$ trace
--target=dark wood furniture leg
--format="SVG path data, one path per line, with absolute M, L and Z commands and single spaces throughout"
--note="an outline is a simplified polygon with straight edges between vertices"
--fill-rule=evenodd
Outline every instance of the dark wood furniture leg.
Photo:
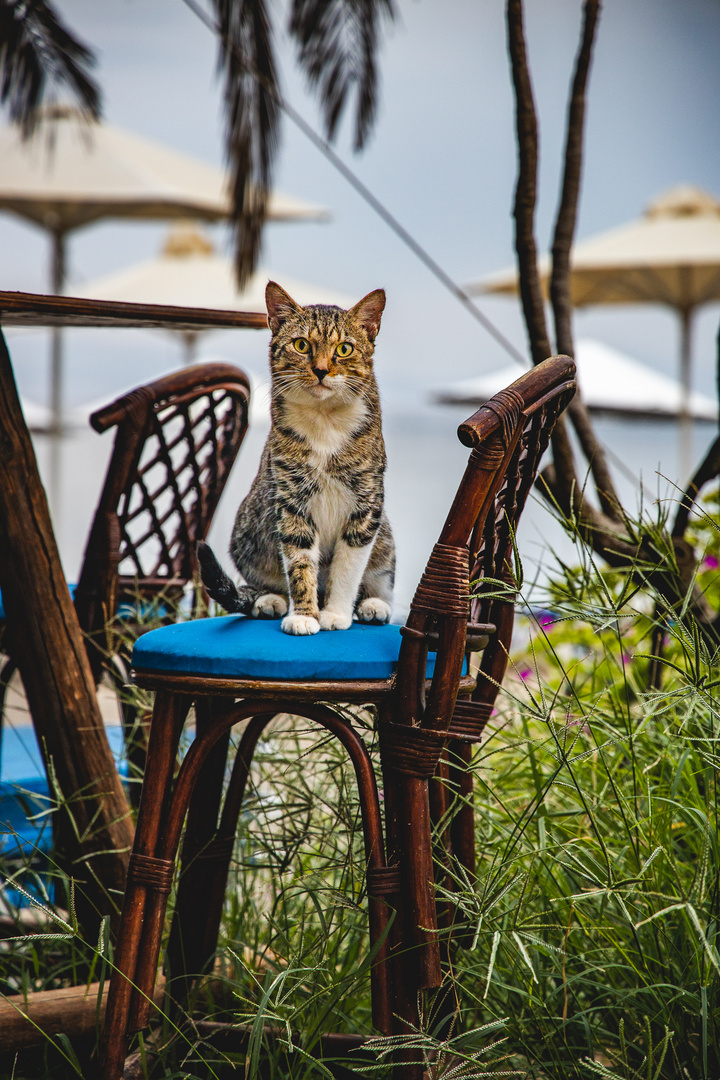
M 176 915 L 173 920 L 168 952 L 169 981 L 167 985 L 170 997 L 184 1001 L 191 986 L 190 973 L 202 973 L 214 954 L 218 935 L 227 875 L 234 839 L 234 829 L 225 845 L 220 838 L 224 834 L 217 828 L 230 738 L 229 727 L 215 744 L 202 769 L 189 806 L 182 851 L 175 911 L 188 913 L 184 921 Z M 203 738 L 211 728 L 218 712 L 214 699 L 205 698 L 196 700 L 195 709 L 197 738 Z M 216 927 L 208 915 L 215 909 L 220 888 L 222 891 Z M 225 862 L 225 872 L 215 886 L 218 859 Z
M 144 1026 L 148 1020 L 159 955 L 162 928 L 182 826 L 195 787 L 214 748 L 235 722 L 251 717 L 252 739 L 256 742 L 262 729 L 278 711 L 300 714 L 320 724 L 338 738 L 350 756 L 358 780 L 368 870 L 375 882 L 381 882 L 386 870 L 381 817 L 373 767 L 361 737 L 336 712 L 324 706 L 293 702 L 244 701 L 233 707 L 227 704 L 206 726 L 201 723 L 198 734 L 185 757 L 173 785 L 172 777 L 182 725 L 190 703 L 185 695 L 158 692 L 152 725 L 146 779 L 140 806 L 136 843 L 131 860 L 121 930 L 116 953 L 117 973 L 108 1002 L 102 1060 L 102 1080 L 120 1080 L 129 1033 Z M 385 941 L 379 950 L 371 972 L 374 1024 L 382 1031 L 391 1031 L 391 1007 L 386 959 L 388 947 Z M 371 943 L 375 943 L 385 936 L 390 911 L 380 887 L 368 899 Z M 238 789 L 245 787 L 248 761 L 236 771 Z M 237 792 L 230 794 L 232 816 L 239 810 L 240 799 Z M 217 865 L 224 884 L 228 859 Z
M 163 821 L 163 809 L 168 800 L 181 732 L 191 702 L 187 698 L 176 695 L 157 693 L 148 756 L 153 760 L 153 783 L 143 785 L 137 829 L 126 889 L 119 933 L 114 956 L 115 975 L 111 980 L 106 1013 L 104 1042 L 100 1073 L 101 1078 L 121 1077 L 127 1049 L 127 1039 L 132 1029 L 129 1019 L 136 995 L 142 992 L 138 969 L 146 932 L 152 919 L 163 905 L 171 887 L 174 865 L 163 864 L 157 857 L 158 843 Z M 151 993 L 158 957 L 155 953 Z

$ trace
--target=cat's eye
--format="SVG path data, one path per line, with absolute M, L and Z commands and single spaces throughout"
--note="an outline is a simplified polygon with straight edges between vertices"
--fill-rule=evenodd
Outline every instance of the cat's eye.
M 342 342 L 337 345 L 336 351 L 336 355 L 341 358 L 347 358 L 353 351 L 353 345 L 348 342 Z
M 301 338 L 294 339 L 293 343 L 296 350 L 299 354 L 305 355 L 310 352 L 310 345 L 306 338 L 299 337 Z

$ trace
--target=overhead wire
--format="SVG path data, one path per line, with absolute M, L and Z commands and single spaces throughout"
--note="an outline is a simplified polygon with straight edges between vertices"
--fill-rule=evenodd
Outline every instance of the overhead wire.
M 442 267 L 397 219 L 358 176 L 304 118 L 259 71 L 235 50 L 236 57 L 275 99 L 279 107 L 285 114 L 413 253 L 456 299 L 463 305 L 465 309 L 496 341 L 510 356 L 526 370 L 529 366 L 528 360 L 475 304 L 472 298 Z M 187 7 L 218 37 L 222 37 L 222 30 L 216 21 L 193 0 L 183 0 Z

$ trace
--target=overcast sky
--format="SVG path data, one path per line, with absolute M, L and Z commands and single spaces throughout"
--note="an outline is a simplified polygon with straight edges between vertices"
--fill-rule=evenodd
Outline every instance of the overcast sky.
M 374 135 L 362 156 L 352 155 L 349 124 L 342 129 L 336 148 L 377 196 L 460 284 L 513 263 L 511 209 L 516 168 L 511 91 L 504 28 L 504 5 L 498 0 L 397 0 L 397 19 L 386 35 L 380 58 L 382 102 Z M 720 144 L 717 115 L 720 98 L 720 2 L 712 0 L 607 0 L 601 18 L 589 90 L 585 166 L 578 239 L 635 218 L 654 196 L 677 183 L 692 183 L 720 195 Z M 377 354 L 378 374 L 389 399 L 411 404 L 437 384 L 507 365 L 507 356 L 413 256 L 299 132 L 284 121 L 276 187 L 330 208 L 331 224 L 269 226 L 262 261 L 281 283 L 284 274 L 331 287 L 356 298 L 378 286 L 387 288 L 388 302 Z M 181 0 L 56 0 L 56 6 L 76 33 L 97 50 L 105 120 L 220 166 L 223 160 L 221 88 L 216 76 L 216 45 L 210 33 Z M 567 91 L 579 30 L 580 0 L 529 0 L 528 41 L 541 128 L 541 188 L 537 238 L 546 246 L 556 204 Z M 168 337 L 140 332 L 131 354 L 113 338 L 99 364 L 96 332 L 75 331 L 69 338 L 69 403 L 108 393 L 108 371 L 118 369 L 118 389 L 178 362 L 179 349 Z M 675 372 L 678 346 L 676 319 L 662 309 L 610 308 L 579 315 L 576 328 L 667 372 Z M 156 253 L 166 226 L 104 223 L 74 234 L 70 242 L 68 288 Z M 44 291 L 48 282 L 48 242 L 38 229 L 0 214 L 0 287 Z M 12 347 L 21 388 L 37 401 L 46 397 L 46 362 L 35 337 L 19 337 Z M 698 320 L 695 347 L 695 386 L 711 392 L 714 378 L 714 341 L 720 308 L 714 304 Z M 285 93 L 306 118 L 319 127 L 317 110 L 292 65 L 292 52 L 283 38 L 284 4 L 274 4 Z M 207 343 L 204 351 L 263 370 L 266 348 L 258 336 L 224 335 Z M 526 342 L 514 300 L 480 301 L 483 309 L 524 352 Z M 227 247 L 226 233 L 216 229 L 217 243 Z

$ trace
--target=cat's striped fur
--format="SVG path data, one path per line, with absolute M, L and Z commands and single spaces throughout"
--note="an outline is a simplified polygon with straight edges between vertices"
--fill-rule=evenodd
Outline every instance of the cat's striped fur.
M 324 304 L 300 308 L 280 286 L 271 281 L 265 291 L 271 332 L 271 429 L 252 488 L 238 509 L 229 552 L 246 584 L 237 588 L 220 567 L 207 545 L 197 545 L 203 579 L 209 594 L 227 609 L 261 617 L 283 617 L 282 630 L 294 634 L 313 634 L 322 629 L 345 629 L 350 625 L 355 611 L 360 621 L 388 621 L 394 580 L 394 544 L 383 506 L 383 481 L 386 464 L 378 391 L 373 369 L 374 344 L 385 302 L 384 290 L 375 290 L 348 311 Z

